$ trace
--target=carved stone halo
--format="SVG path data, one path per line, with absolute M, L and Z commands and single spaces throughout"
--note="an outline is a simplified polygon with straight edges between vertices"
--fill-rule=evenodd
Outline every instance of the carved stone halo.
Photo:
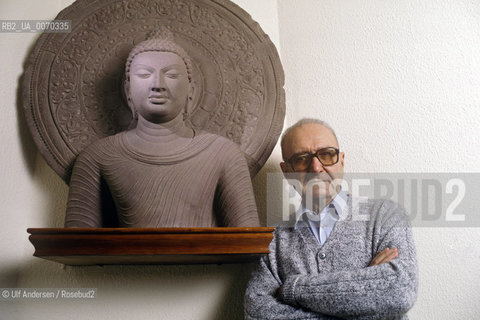
M 194 65 L 193 79 L 195 88 L 194 107 L 188 120 L 193 128 L 200 129 L 224 136 L 239 144 L 246 157 L 252 177 L 258 172 L 270 155 L 282 129 L 285 110 L 283 70 L 276 49 L 268 37 L 244 10 L 227 0 L 112 0 L 104 1 L 78 0 L 58 14 L 57 19 L 72 21 L 72 30 L 68 33 L 43 33 L 33 48 L 26 65 L 23 92 L 23 100 L 27 121 L 37 146 L 49 165 L 68 183 L 75 156 L 89 144 L 99 139 L 126 130 L 132 118 L 123 93 L 124 65 L 129 52 L 138 43 L 146 39 L 147 34 L 160 26 L 165 26 L 174 34 L 176 42 L 184 48 L 190 56 Z

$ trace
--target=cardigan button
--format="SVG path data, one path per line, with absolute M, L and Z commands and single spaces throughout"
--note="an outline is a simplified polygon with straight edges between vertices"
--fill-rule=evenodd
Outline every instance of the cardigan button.
M 319 256 L 320 259 L 323 260 L 326 258 L 326 254 L 324 253 L 320 253 Z

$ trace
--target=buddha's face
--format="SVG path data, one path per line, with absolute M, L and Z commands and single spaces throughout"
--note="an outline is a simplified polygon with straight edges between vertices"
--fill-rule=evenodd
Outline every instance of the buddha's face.
M 132 103 L 139 116 L 153 123 L 162 123 L 167 122 L 177 117 L 186 107 L 189 87 L 189 83 L 187 71 L 185 64 L 179 56 L 170 52 L 163 52 L 151 51 L 138 54 L 132 61 L 130 73 L 130 84 L 128 93 Z

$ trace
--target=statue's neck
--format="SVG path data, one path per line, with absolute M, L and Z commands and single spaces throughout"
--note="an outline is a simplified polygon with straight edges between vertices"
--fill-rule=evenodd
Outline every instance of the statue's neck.
M 171 152 L 177 149 L 181 149 L 190 144 L 194 136 L 194 131 L 185 125 L 182 114 L 181 114 L 171 121 L 159 124 L 150 122 L 139 115 L 137 126 L 135 129 L 128 131 L 126 135 L 128 143 L 134 150 L 143 154 L 152 155 L 160 155 Z
M 186 126 L 183 120 L 183 115 L 179 114 L 176 118 L 168 122 L 158 124 L 150 122 L 139 116 L 137 127 L 133 131 L 137 139 L 148 143 L 165 144 L 177 139 L 177 144 L 178 143 L 185 139 L 190 140 L 193 138 L 194 133 L 192 129 Z

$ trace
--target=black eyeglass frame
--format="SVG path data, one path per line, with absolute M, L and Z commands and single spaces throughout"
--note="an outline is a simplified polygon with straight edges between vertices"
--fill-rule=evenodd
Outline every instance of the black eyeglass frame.
M 301 155 L 308 155 L 309 157 L 309 163 L 307 167 L 308 169 L 311 165 L 311 163 L 313 159 L 313 157 L 316 157 L 323 166 L 331 166 L 337 164 L 339 160 L 339 155 L 340 151 L 338 148 L 332 147 L 326 147 L 328 148 L 323 148 L 319 149 L 314 153 L 303 152 L 292 155 L 289 159 L 285 160 L 284 158 L 284 161 L 290 165 L 292 167 L 293 171 L 296 171 L 292 163 L 295 157 L 297 157 Z M 322 151 L 328 150 L 331 149 L 335 150 L 337 159 L 334 163 L 330 164 L 324 164 L 320 158 L 319 157 L 319 153 Z

